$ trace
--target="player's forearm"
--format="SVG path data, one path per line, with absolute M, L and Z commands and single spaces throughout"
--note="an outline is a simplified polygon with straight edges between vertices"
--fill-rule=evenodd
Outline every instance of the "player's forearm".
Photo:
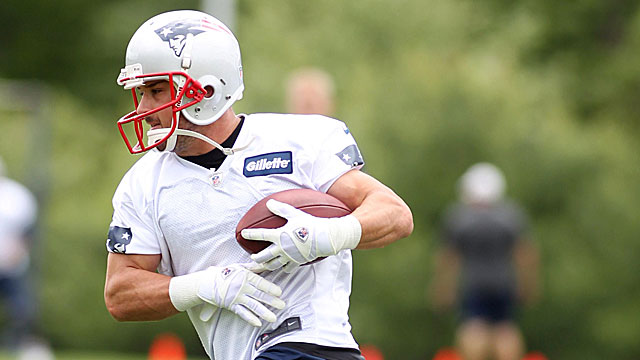
M 359 221 L 362 227 L 362 234 L 360 242 L 357 247 L 359 249 L 366 249 L 383 247 L 395 241 L 409 236 L 413 230 L 413 219 L 412 214 L 408 206 L 399 197 L 390 191 L 377 191 L 367 195 L 359 207 L 352 213 Z
M 118 321 L 144 321 L 164 319 L 179 312 L 172 305 L 169 295 L 169 285 L 170 277 L 145 270 L 133 268 L 128 268 L 120 271 L 116 274 L 108 276 L 105 287 L 105 303 L 111 315 Z

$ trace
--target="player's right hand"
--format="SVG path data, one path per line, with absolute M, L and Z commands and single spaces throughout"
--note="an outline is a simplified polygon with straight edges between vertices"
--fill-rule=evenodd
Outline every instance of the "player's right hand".
M 281 267 L 288 273 L 295 271 L 298 266 L 312 261 L 318 258 L 334 255 L 343 250 L 356 248 L 361 238 L 362 230 L 360 222 L 352 215 L 330 218 L 317 217 L 300 210 L 289 204 L 272 199 L 266 202 L 267 208 L 274 214 L 287 220 L 286 224 L 279 228 L 272 229 L 266 228 L 249 228 L 242 230 L 242 236 L 246 239 L 267 241 L 274 243 L 256 254 L 251 255 L 251 259 L 259 265 L 263 266 L 268 270 L 275 270 Z
M 252 325 L 258 327 L 262 325 L 261 319 L 270 322 L 276 322 L 276 315 L 267 308 L 265 304 L 277 309 L 282 309 L 285 305 L 284 301 L 279 298 L 283 291 L 276 285 L 256 274 L 241 264 L 235 264 L 224 267 L 218 267 L 212 266 L 205 270 L 182 276 L 172 278 L 170 285 L 170 296 L 172 302 L 177 309 L 182 311 L 199 304 L 205 303 L 215 306 L 215 309 L 205 305 L 201 310 L 200 316 L 203 321 L 208 320 L 213 314 L 216 308 L 222 308 L 230 310 Z

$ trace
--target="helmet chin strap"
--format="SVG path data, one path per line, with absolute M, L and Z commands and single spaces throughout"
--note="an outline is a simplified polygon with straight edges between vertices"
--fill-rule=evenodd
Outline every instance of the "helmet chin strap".
M 190 136 L 197 138 L 210 144 L 222 151 L 224 155 L 232 155 L 236 152 L 246 149 L 251 144 L 255 138 L 252 138 L 245 146 L 230 148 L 225 148 L 216 142 L 201 133 L 184 129 L 176 129 L 172 135 L 167 139 L 166 144 L 167 144 L 164 151 L 174 151 L 178 135 Z M 147 132 L 148 144 L 150 146 L 163 139 L 171 129 L 163 128 L 159 129 L 152 129 Z

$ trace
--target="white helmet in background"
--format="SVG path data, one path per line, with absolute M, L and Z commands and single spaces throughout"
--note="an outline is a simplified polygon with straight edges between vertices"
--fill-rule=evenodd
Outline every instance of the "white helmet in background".
M 177 130 L 181 115 L 187 120 L 197 125 L 208 125 L 217 120 L 236 101 L 242 98 L 244 87 L 239 44 L 231 31 L 221 22 L 208 14 L 191 10 L 181 10 L 163 13 L 153 17 L 142 24 L 132 37 L 127 47 L 125 65 L 117 80 L 118 84 L 132 91 L 136 109 L 138 104 L 135 88 L 153 80 L 166 80 L 174 84 L 171 102 L 141 114 L 137 114 L 136 110 L 122 117 L 118 122 L 119 129 L 131 153 L 141 153 L 153 148 L 166 141 L 167 145 L 165 151 L 172 151 L 178 134 L 193 136 L 192 132 Z M 172 127 L 147 131 L 148 143 L 144 144 L 144 118 L 168 107 L 173 107 Z M 122 127 L 126 124 L 133 125 L 137 144 L 130 142 Z
M 489 163 L 477 163 L 469 168 L 460 179 L 459 184 L 459 188 L 461 200 L 466 203 L 493 203 L 502 199 L 505 191 L 506 185 L 505 179 L 502 171 L 495 166 Z

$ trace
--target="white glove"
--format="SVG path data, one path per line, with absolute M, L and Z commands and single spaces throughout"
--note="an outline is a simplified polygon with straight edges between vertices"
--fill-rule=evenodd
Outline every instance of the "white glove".
M 292 272 L 299 266 L 320 257 L 334 255 L 344 249 L 354 249 L 359 243 L 362 231 L 361 225 L 357 219 L 351 215 L 334 218 L 321 218 L 310 215 L 288 204 L 271 199 L 266 204 L 269 210 L 276 215 L 287 219 L 287 223 L 282 227 L 275 229 L 258 228 L 254 229 L 244 229 L 241 234 L 245 239 L 254 240 L 264 240 L 274 243 L 258 253 L 251 256 L 252 260 L 270 270 L 274 270 L 284 266 L 284 272 Z
M 269 322 L 276 322 L 276 315 L 263 304 L 269 305 L 277 309 L 283 309 L 286 303 L 278 297 L 282 294 L 281 288 L 252 272 L 249 264 L 236 264 L 223 267 L 212 266 L 205 270 L 181 276 L 173 277 L 170 282 L 169 291 L 171 302 L 177 310 L 184 311 L 195 306 L 203 304 L 200 314 L 201 321 L 208 321 L 214 313 L 218 307 L 230 310 L 252 325 L 258 327 L 262 325 L 260 318 Z

